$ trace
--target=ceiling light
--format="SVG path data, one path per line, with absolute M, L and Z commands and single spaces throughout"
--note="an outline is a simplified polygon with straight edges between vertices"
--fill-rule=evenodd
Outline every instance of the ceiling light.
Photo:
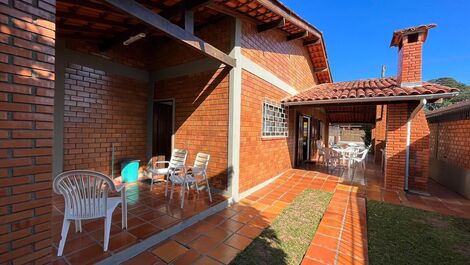
M 130 38 L 123 42 L 123 46 L 124 45 L 126 46 L 131 44 L 134 43 L 134 42 L 146 37 L 146 34 L 144 33 L 140 33 L 138 34 L 130 37 Z

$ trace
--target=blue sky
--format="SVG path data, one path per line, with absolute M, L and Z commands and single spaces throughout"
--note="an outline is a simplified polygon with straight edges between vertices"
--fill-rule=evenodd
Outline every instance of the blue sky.
M 280 0 L 285 4 L 322 31 L 324 35 L 330 64 L 334 81 L 342 81 L 358 79 L 379 77 L 382 63 L 388 66 L 386 76 L 395 76 L 397 67 L 397 48 L 389 48 L 392 32 L 396 29 L 430 23 L 438 24 L 437 28 L 431 29 L 424 47 L 423 60 L 423 80 L 441 77 L 453 77 L 459 81 L 470 84 L 470 0 L 407 0 L 359 0 L 342 1 L 338 0 Z

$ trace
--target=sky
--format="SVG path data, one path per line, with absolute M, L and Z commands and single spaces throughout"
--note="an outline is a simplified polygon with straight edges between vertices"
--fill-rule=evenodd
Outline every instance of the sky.
M 384 63 L 387 67 L 386 76 L 396 76 L 398 60 L 398 49 L 389 47 L 393 31 L 398 29 L 430 23 L 436 23 L 438 27 L 430 30 L 428 37 L 423 49 L 423 81 L 441 77 L 452 77 L 461 82 L 470 84 L 470 0 L 371 0 L 280 0 L 302 17 L 318 28 L 324 35 L 331 70 L 334 82 L 360 79 L 380 77 L 381 67 Z

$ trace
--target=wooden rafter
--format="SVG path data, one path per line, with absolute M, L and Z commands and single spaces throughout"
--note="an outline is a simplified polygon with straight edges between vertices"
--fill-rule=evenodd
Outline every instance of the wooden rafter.
M 280 18 L 282 19 L 272 21 L 264 24 L 258 25 L 257 28 L 258 32 L 263 32 L 272 29 L 277 28 L 284 27 L 286 23 L 286 21 L 284 18 Z
M 228 55 L 206 42 L 181 28 L 158 14 L 151 11 L 143 6 L 132 0 L 104 0 L 105 2 L 118 9 L 134 17 L 153 28 L 159 30 L 178 41 L 192 48 L 200 53 L 210 57 L 228 66 L 233 67 L 236 65 L 236 61 Z
M 288 35 L 287 37 L 287 41 L 290 41 L 300 39 L 307 38 L 309 36 L 309 32 L 307 31 L 302 31 L 300 32 Z

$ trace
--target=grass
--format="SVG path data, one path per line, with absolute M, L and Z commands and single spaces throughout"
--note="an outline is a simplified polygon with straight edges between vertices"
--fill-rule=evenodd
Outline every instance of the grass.
M 325 192 L 310 190 L 306 190 L 294 199 L 294 200 L 273 222 L 270 227 L 266 228 L 245 250 L 238 254 L 231 264 L 253 264 L 257 265 L 266 264 L 300 264 L 305 253 L 313 237 L 319 223 L 333 194 Z
M 381 202 L 373 201 L 367 201 L 367 217 L 369 244 L 369 259 L 371 265 L 384 264 L 425 264 L 429 265 L 436 264 L 470 264 L 470 220 L 442 215 L 440 214 L 407 207 L 399 206 Z

